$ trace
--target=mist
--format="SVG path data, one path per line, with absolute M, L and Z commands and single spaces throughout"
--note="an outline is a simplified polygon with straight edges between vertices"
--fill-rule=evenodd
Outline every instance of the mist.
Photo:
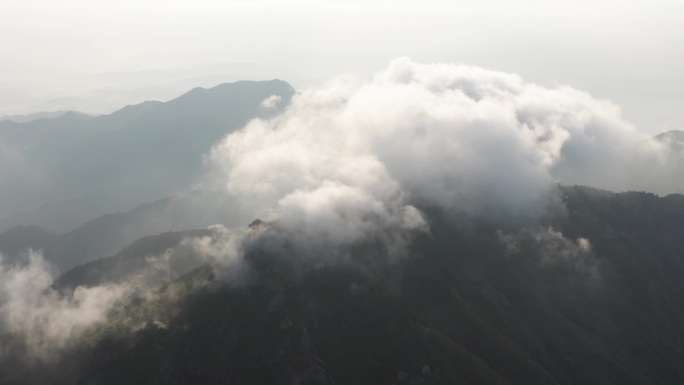
M 296 95 L 284 113 L 271 119 L 258 119 L 216 144 L 204 161 L 210 170 L 208 185 L 222 187 L 243 206 L 252 208 L 255 217 L 300 227 L 312 222 L 316 229 L 336 228 L 344 235 L 344 224 L 334 222 L 342 212 L 354 218 L 375 218 L 374 222 L 400 222 L 406 211 L 416 212 L 414 206 L 434 207 L 475 216 L 509 216 L 534 217 L 558 202 L 556 185 L 588 185 L 613 191 L 646 190 L 662 194 L 682 192 L 679 164 L 682 155 L 679 149 L 653 139 L 624 120 L 617 106 L 570 87 L 545 88 L 525 81 L 517 75 L 454 64 L 420 64 L 400 57 L 368 82 L 343 77 L 334 79 L 324 87 L 307 89 Z
M 124 299 L 131 292 L 132 287 L 126 284 L 101 285 L 94 287 L 79 287 L 68 295 L 63 295 L 51 288 L 54 278 L 54 268 L 45 261 L 41 253 L 29 250 L 22 261 L 14 264 L 8 264 L 0 254 L 0 333 L 11 333 L 19 337 L 24 341 L 27 357 L 48 360 L 53 358 L 60 350 L 70 346 L 90 327 L 106 318 L 108 311 L 117 303 Z

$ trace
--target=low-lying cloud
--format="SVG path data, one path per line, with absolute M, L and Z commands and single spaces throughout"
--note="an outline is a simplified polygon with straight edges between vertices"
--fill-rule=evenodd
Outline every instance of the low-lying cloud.
M 115 284 L 90 287 L 79 286 L 70 294 L 64 295 L 51 288 L 54 278 L 54 270 L 43 258 L 41 253 L 29 250 L 23 263 L 8 266 L 0 254 L 0 333 L 11 333 L 22 338 L 28 355 L 35 358 L 47 359 L 76 339 L 91 326 L 104 320 L 109 310 L 132 291 L 128 284 Z
M 515 233 L 498 232 L 498 239 L 504 245 L 507 256 L 515 258 L 514 262 L 523 264 L 531 262 L 534 268 L 561 268 L 568 272 L 571 278 L 582 277 L 595 279 L 599 277 L 599 263 L 594 254 L 591 243 L 587 238 L 580 238 L 573 240 L 567 238 L 559 231 L 549 228 L 524 228 Z M 519 258 L 527 258 L 527 261 L 523 261 Z

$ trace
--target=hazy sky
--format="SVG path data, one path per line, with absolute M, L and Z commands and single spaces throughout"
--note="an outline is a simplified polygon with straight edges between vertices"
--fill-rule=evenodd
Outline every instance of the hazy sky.
M 454 62 L 520 74 L 527 80 L 549 86 L 563 83 L 589 92 L 596 97 L 612 99 L 622 107 L 625 117 L 649 133 L 684 127 L 684 0 L 634 0 L 512 1 L 496 0 L 462 1 L 399 1 L 147 0 L 0 0 L 0 115 L 69 108 L 94 113 L 107 112 L 148 99 L 169 99 L 195 86 L 211 86 L 224 81 L 281 78 L 300 88 L 320 83 L 336 73 L 352 73 L 365 78 L 382 69 L 395 57 L 408 56 L 419 62 Z

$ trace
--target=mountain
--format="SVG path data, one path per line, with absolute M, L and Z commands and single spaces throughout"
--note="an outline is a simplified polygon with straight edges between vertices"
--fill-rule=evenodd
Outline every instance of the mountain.
M 136 274 L 149 267 L 150 258 L 157 258 L 164 255 L 168 250 L 178 248 L 182 240 L 212 235 L 212 230 L 191 230 L 179 232 L 169 232 L 152 236 L 144 237 L 130 244 L 114 255 L 84 264 L 71 269 L 56 280 L 53 286 L 59 290 L 73 290 L 79 286 L 93 286 L 124 281 Z M 163 275 L 147 283 L 151 285 L 160 285 L 170 278 L 175 278 L 201 265 L 204 261 L 200 258 L 194 258 L 186 253 L 168 254 L 168 270 L 163 271 Z
M 664 132 L 655 136 L 656 139 L 661 140 L 663 140 L 684 141 L 684 131 L 678 130 L 669 130 L 671 131 Z
M 90 115 L 74 111 L 63 110 L 61 111 L 40 112 L 24 115 L 9 115 L 0 117 L 0 121 L 9 120 L 18 123 L 27 123 L 35 120 L 42 119 L 51 119 L 63 116 L 67 114 L 72 114 L 77 116 L 82 119 L 91 119 L 92 117 Z
M 425 208 L 431 233 L 417 233 L 409 246 L 411 256 L 397 264 L 369 258 L 373 246 L 355 248 L 349 260 L 342 264 L 301 265 L 292 248 L 274 249 L 268 244 L 252 244 L 244 258 L 252 278 L 238 285 L 212 263 L 182 274 L 182 268 L 146 297 L 136 297 L 111 312 L 107 321 L 96 325 L 79 343 L 63 352 L 55 363 L 0 365 L 0 382 L 11 384 L 114 384 L 137 383 L 178 384 L 196 383 L 267 384 L 675 384 L 684 381 L 684 258 L 684 195 L 659 196 L 641 192 L 615 193 L 576 186 L 561 188 L 567 212 L 532 223 L 501 223 L 451 215 L 436 209 Z M 118 281 L 138 268 L 146 256 L 202 234 L 173 233 L 142 239 L 113 257 L 74 269 L 57 281 L 65 288 Z M 21 349 L 21 344 L 4 335 L 6 350 Z M 278 223 L 260 224 L 253 231 L 267 231 Z M 123 265 L 134 269 L 122 274 L 109 274 Z
M 154 107 L 164 103 L 158 101 L 147 101 L 134 105 L 129 105 L 110 114 L 98 116 L 94 118 L 92 124 L 102 131 L 106 131 L 112 129 L 116 129 L 124 126 L 135 119 L 137 117 Z
M 17 148 L 25 151 L 37 147 L 45 147 L 50 145 L 52 141 L 71 140 L 74 138 L 85 134 L 87 129 L 88 123 L 93 117 L 74 112 L 66 112 L 52 118 L 43 118 L 32 120 L 25 122 L 18 122 L 10 120 L 4 120 L 0 121 L 0 140 L 4 146 Z
M 140 238 L 167 232 L 203 228 L 216 224 L 233 226 L 244 222 L 244 215 L 240 215 L 240 208 L 234 204 L 226 193 L 218 191 L 196 190 L 184 194 L 168 197 L 149 203 L 142 204 L 135 208 L 125 212 L 106 214 L 88 221 L 72 231 L 62 234 L 56 234 L 38 226 L 26 226 L 20 225 L 0 234 L 0 252 L 8 258 L 15 258 L 27 249 L 42 250 L 46 259 L 60 271 L 64 272 L 76 266 L 113 255 L 132 242 Z M 83 200 L 73 202 L 73 208 L 82 208 Z M 72 204 L 63 203 L 62 208 L 72 208 Z M 68 212 L 60 214 L 60 218 L 68 218 Z M 97 200 L 93 199 L 93 205 L 96 209 Z
M 4 197 L 0 205 L 0 232 L 18 225 L 37 225 L 58 233 L 70 231 L 88 220 L 103 214 L 128 210 L 142 203 L 156 200 L 178 191 L 187 190 L 202 171 L 202 157 L 217 140 L 254 118 L 270 116 L 286 106 L 294 92 L 292 87 L 283 80 L 256 82 L 244 81 L 221 85 L 208 89 L 196 88 L 169 102 L 150 102 L 128 107 L 114 113 L 85 121 L 69 114 L 52 119 L 42 119 L 23 124 L 8 121 L 0 123 L 0 195 Z M 261 102 L 274 94 L 281 99 L 273 111 L 263 108 Z
M 659 141 L 667 144 L 672 147 L 676 151 L 681 153 L 684 148 L 684 131 L 678 130 L 672 130 L 660 134 L 654 137 Z

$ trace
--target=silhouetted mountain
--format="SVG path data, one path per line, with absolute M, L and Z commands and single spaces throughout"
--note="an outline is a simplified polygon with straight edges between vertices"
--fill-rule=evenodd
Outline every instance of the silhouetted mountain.
M 165 199 L 149 204 L 144 204 L 135 209 L 125 213 L 107 214 L 87 222 L 75 230 L 62 235 L 50 247 L 45 249 L 45 257 L 61 271 L 65 271 L 77 265 L 85 263 L 114 254 L 119 251 L 122 247 L 138 238 L 150 235 L 140 227 L 134 227 L 137 222 L 148 217 L 153 218 L 165 209 L 169 199 Z M 161 229 L 147 228 L 155 234 L 169 230 Z M 133 235 L 130 231 L 140 230 L 137 235 Z
M 184 239 L 212 235 L 212 230 L 190 230 L 179 232 L 170 232 L 142 238 L 125 247 L 119 252 L 111 257 L 103 258 L 76 267 L 64 274 L 54 283 L 54 287 L 60 290 L 72 290 L 79 286 L 94 286 L 111 283 L 116 283 L 127 280 L 133 275 L 139 273 L 150 264 L 149 258 L 161 258 L 167 250 L 177 248 Z M 167 254 L 165 265 L 169 269 L 161 271 L 162 275 L 158 277 L 148 274 L 146 277 L 151 285 L 160 285 L 183 274 L 196 268 L 206 261 L 187 253 Z
M 152 108 L 163 103 L 158 101 L 148 101 L 134 105 L 129 105 L 110 114 L 105 115 L 101 115 L 93 119 L 92 124 L 97 126 L 101 130 L 116 129 L 124 126 L 140 115 L 146 112 Z
M 660 134 L 655 137 L 658 140 L 669 145 L 674 149 L 679 152 L 684 151 L 684 131 L 678 130 L 672 130 Z
M 93 117 L 73 112 L 66 112 L 54 118 L 42 118 L 22 123 L 9 120 L 0 121 L 0 141 L 6 146 L 12 146 L 18 150 L 25 151 L 39 147 L 47 147 L 51 145 L 51 142 L 58 141 L 71 140 L 75 137 L 85 134 L 88 123 Z
M 562 188 L 567 214 L 522 227 L 461 218 L 426 208 L 431 234 L 417 234 L 410 246 L 411 257 L 398 264 L 367 260 L 361 247 L 347 264 L 299 267 L 304 273 L 290 276 L 286 267 L 298 261 L 287 248 L 279 252 L 253 245 L 245 259 L 254 275 L 249 283 L 233 285 L 209 266 L 201 267 L 161 287 L 151 299 L 136 298 L 110 314 L 109 321 L 94 328 L 77 346 L 46 366 L 0 365 L 0 380 L 9 384 L 116 384 L 139 383 L 178 384 L 196 383 L 213 384 L 555 384 L 679 384 L 684 380 L 684 195 L 660 197 L 644 192 L 614 193 L 583 187 Z M 169 234 L 140 240 L 114 258 L 94 262 L 65 274 L 59 281 L 93 285 L 114 280 L 107 270 L 139 265 L 146 255 L 156 254 L 188 234 Z
M 680 141 L 684 141 L 684 131 L 678 130 L 671 130 L 657 135 L 656 138 L 660 140 L 670 139 Z
M 0 251 L 7 257 L 14 257 L 30 248 L 36 250 L 42 250 L 45 258 L 63 272 L 82 264 L 115 254 L 123 247 L 140 238 L 167 232 L 206 227 L 216 224 L 234 225 L 240 223 L 239 207 L 230 204 L 230 198 L 222 192 L 198 191 L 165 198 L 150 203 L 146 203 L 126 212 L 103 215 L 87 222 L 70 232 L 58 235 L 36 226 L 18 226 L 0 234 Z M 63 202 L 58 208 L 65 209 L 77 207 L 91 201 L 93 206 L 97 205 L 97 199 Z M 68 219 L 69 211 L 54 216 Z
M 82 224 L 92 218 L 92 214 L 102 212 L 115 212 L 118 206 L 106 200 L 109 196 L 108 191 L 104 191 L 100 194 L 96 190 L 77 198 L 51 202 L 40 205 L 33 210 L 21 211 L 16 212 L 4 218 L 0 219 L 0 229 L 4 228 L 13 224 L 19 224 L 16 226 L 30 226 L 30 224 L 38 223 L 43 227 L 51 229 L 58 229 L 70 228 Z
M 9 115 L 0 117 L 0 122 L 8 120 L 12 121 L 16 123 L 27 123 L 35 120 L 42 119 L 51 119 L 64 116 L 69 114 L 74 115 L 80 118 L 85 120 L 92 119 L 93 116 L 79 112 L 63 110 L 61 111 L 39 112 L 30 114 L 22 115 Z
M 128 210 L 143 202 L 152 201 L 188 188 L 195 180 L 202 166 L 202 157 L 218 139 L 254 118 L 270 116 L 287 105 L 294 91 L 286 82 L 275 80 L 260 82 L 245 81 L 222 85 L 209 89 L 195 89 L 173 100 L 163 103 L 150 102 L 128 107 L 112 114 L 88 120 L 80 120 L 68 114 L 54 119 L 43 119 L 24 124 L 0 121 L 0 170 L 2 177 L 0 193 L 3 197 L 0 207 L 0 231 L 19 225 L 38 225 L 56 232 L 70 231 L 87 220 L 106 213 Z M 274 110 L 264 109 L 260 103 L 273 94 L 281 98 Z M 68 204 L 79 200 L 91 200 L 92 204 Z

